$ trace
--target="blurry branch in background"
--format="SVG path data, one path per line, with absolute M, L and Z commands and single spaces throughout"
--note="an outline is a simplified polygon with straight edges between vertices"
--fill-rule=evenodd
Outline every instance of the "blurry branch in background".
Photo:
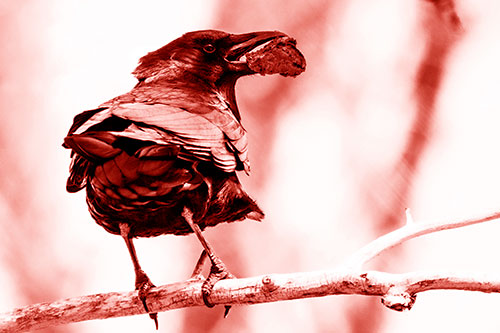
M 453 222 L 420 224 L 413 222 L 408 210 L 406 225 L 373 241 L 349 258 L 346 264 L 335 270 L 284 274 L 271 274 L 257 277 L 223 280 L 217 283 L 210 298 L 210 303 L 224 305 L 253 304 L 334 295 L 356 294 L 382 297 L 382 303 L 389 308 L 399 311 L 408 310 L 413 306 L 417 293 L 429 290 L 448 289 L 500 293 L 500 275 L 491 275 L 475 273 L 425 272 L 427 271 L 396 274 L 375 271 L 361 271 L 361 266 L 376 255 L 405 241 L 426 234 L 476 224 L 500 218 L 500 212 L 496 212 L 479 217 Z M 39 329 L 81 321 L 133 315 L 144 313 L 144 309 L 135 292 L 114 292 L 77 297 L 50 303 L 40 303 L 16 309 L 8 313 L 0 314 L 0 332 L 14 332 Z M 157 312 L 202 305 L 201 287 L 204 279 L 201 275 L 189 280 L 153 288 L 148 296 L 148 305 L 151 311 Z
M 459 32 L 463 30 L 462 23 L 456 11 L 455 0 L 425 0 L 432 3 L 435 5 L 437 11 L 443 19 L 454 31 Z

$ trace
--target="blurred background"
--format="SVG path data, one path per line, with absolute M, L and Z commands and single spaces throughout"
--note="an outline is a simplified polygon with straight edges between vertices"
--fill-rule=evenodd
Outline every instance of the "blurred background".
M 238 102 L 250 140 L 251 176 L 240 175 L 247 190 L 267 213 L 265 221 L 224 224 L 205 233 L 234 275 L 242 277 L 333 268 L 364 244 L 404 224 L 404 208 L 411 208 L 415 222 L 473 217 L 500 208 L 500 159 L 498 151 L 500 108 L 500 3 L 496 0 L 373 0 L 258 0 L 114 1 L 92 0 L 0 0 L 0 211 L 0 313 L 24 305 L 101 292 L 134 290 L 134 273 L 123 239 L 107 233 L 93 222 L 87 210 L 83 193 L 67 194 L 65 188 L 70 153 L 60 146 L 74 116 L 131 89 L 136 82 L 131 73 L 141 56 L 160 47 L 187 31 L 211 28 L 237 33 L 260 30 L 280 30 L 296 38 L 307 60 L 307 71 L 295 79 L 271 76 L 244 77 L 237 85 Z M 434 332 L 499 332 L 498 295 L 456 291 L 435 291 L 419 294 L 413 310 L 401 314 L 385 308 L 377 297 L 335 296 L 232 308 L 229 318 L 222 320 L 223 308 L 192 308 L 159 313 L 160 332 Z M 366 268 L 398 273 L 419 270 L 499 272 L 500 226 L 498 221 L 417 238 L 382 255 Z M 202 248 L 194 237 L 164 236 L 136 241 L 140 263 L 156 285 L 187 279 Z M 48 332 L 154 332 L 154 325 L 147 315 L 78 323 L 44 330 Z

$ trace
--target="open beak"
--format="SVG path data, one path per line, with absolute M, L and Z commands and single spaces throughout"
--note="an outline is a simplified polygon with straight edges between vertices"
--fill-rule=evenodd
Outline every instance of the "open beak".
M 262 31 L 260 32 L 256 32 L 241 34 L 233 34 L 227 37 L 230 47 L 227 52 L 225 59 L 230 70 L 242 75 L 255 73 L 247 66 L 245 54 L 250 52 L 272 40 L 279 37 L 286 37 L 287 35 L 278 31 Z

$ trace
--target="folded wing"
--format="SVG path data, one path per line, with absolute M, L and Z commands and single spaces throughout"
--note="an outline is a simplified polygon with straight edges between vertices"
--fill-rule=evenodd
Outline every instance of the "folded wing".
M 163 104 L 123 103 L 122 104 L 104 105 L 97 109 L 84 112 L 77 116 L 65 140 L 64 146 L 73 150 L 70 176 L 67 185 L 68 191 L 76 192 L 85 186 L 86 176 L 91 163 L 95 165 L 102 165 L 111 160 L 125 160 L 123 153 L 143 162 L 142 168 L 154 170 L 160 160 L 173 160 L 177 158 L 189 161 L 210 161 L 218 168 L 227 172 L 244 169 L 248 172 L 247 141 L 245 130 L 229 110 L 214 109 L 213 111 L 202 113 L 194 113 L 180 107 Z M 134 168 L 134 164 L 120 169 Z

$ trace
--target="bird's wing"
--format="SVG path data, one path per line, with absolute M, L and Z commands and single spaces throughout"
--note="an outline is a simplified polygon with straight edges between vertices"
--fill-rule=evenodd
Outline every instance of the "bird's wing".
M 246 132 L 229 110 L 218 109 L 200 114 L 180 107 L 163 104 L 123 103 L 108 106 L 104 105 L 96 111 L 87 111 L 75 118 L 75 123 L 65 140 L 65 144 L 81 155 L 90 160 L 110 159 L 125 150 L 130 154 L 136 153 L 138 148 L 153 144 L 170 147 L 175 147 L 179 158 L 190 160 L 212 161 L 218 168 L 228 172 L 243 168 L 248 171 L 247 144 Z

